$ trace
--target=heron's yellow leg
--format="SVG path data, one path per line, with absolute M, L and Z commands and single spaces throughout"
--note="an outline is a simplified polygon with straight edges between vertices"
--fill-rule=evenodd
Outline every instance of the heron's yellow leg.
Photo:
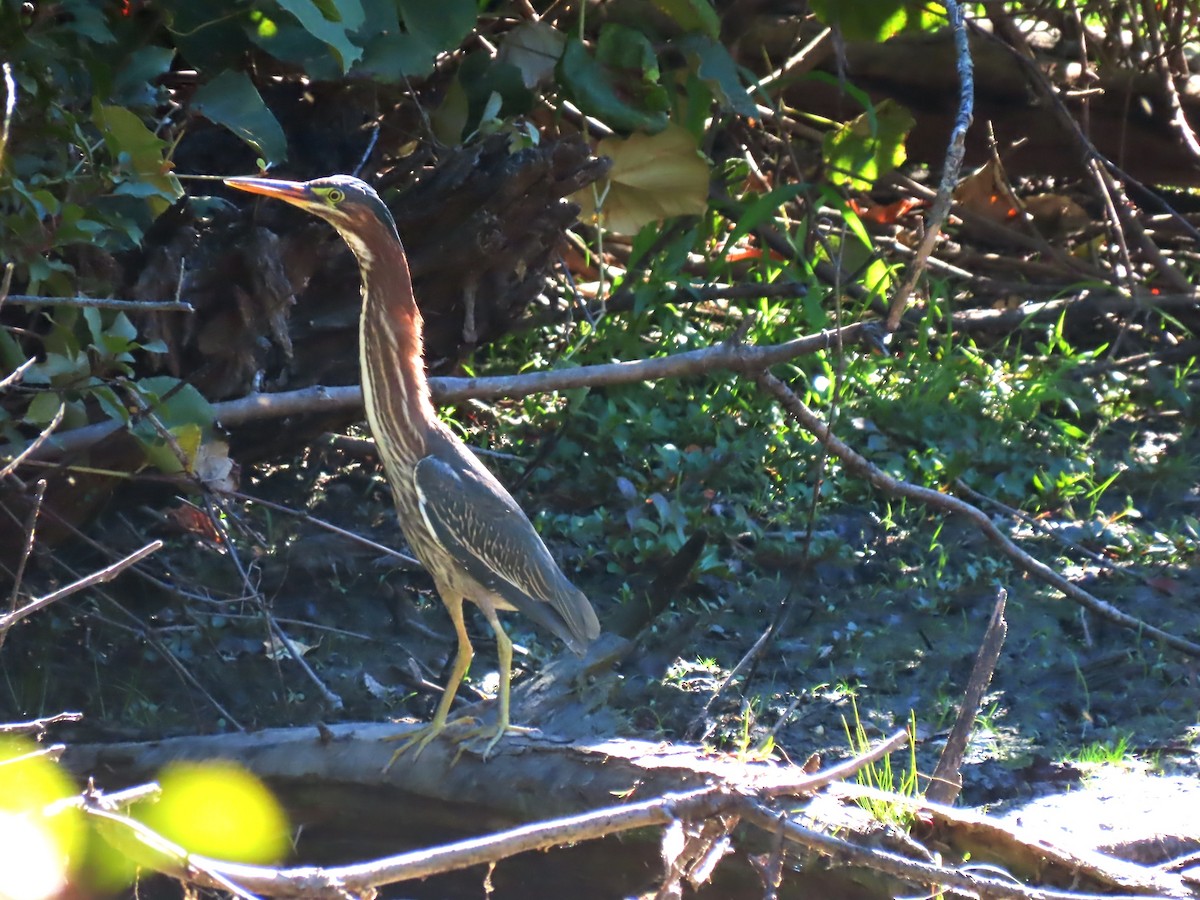
M 453 667 L 432 721 L 413 733 L 384 740 L 405 740 L 404 744 L 396 750 L 383 771 L 389 770 L 396 760 L 409 749 L 415 747 L 414 759 L 418 757 L 425 747 L 447 727 L 449 712 L 457 691 L 472 661 L 474 651 L 465 626 L 463 611 L 463 597 L 443 594 L 442 598 L 454 625 L 458 644 Z M 508 642 L 508 654 L 511 663 L 511 642 Z M 507 704 L 505 694 L 505 714 Z
M 486 760 L 491 751 L 509 728 L 510 691 L 513 649 L 511 640 L 507 635 L 494 611 L 487 608 L 485 615 L 495 634 L 497 643 L 499 670 L 499 708 L 495 731 L 483 750 L 483 759 Z
M 497 643 L 500 682 L 498 695 L 499 705 L 497 719 L 494 725 L 484 725 L 461 732 L 456 732 L 452 739 L 459 744 L 459 750 L 454 762 L 461 756 L 466 743 L 478 739 L 486 739 L 481 756 L 485 762 L 492 750 L 506 733 L 535 733 L 537 729 L 511 725 L 510 720 L 510 693 L 512 666 L 513 645 L 503 628 L 494 610 L 485 607 L 482 611 L 493 629 Z

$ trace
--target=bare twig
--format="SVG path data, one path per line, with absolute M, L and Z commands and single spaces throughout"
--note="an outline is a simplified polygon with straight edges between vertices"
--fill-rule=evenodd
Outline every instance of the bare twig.
M 277 511 L 338 535 L 396 560 L 406 568 L 421 569 L 421 563 L 413 557 L 378 543 L 358 534 L 335 525 L 301 510 L 235 491 L 227 493 L 230 497 Z
M 202 696 L 231 727 L 239 731 L 246 731 L 246 727 L 228 710 L 217 700 L 159 636 L 156 630 L 123 606 L 113 597 L 102 589 L 97 589 L 97 594 L 103 598 L 134 625 L 121 623 L 97 613 L 93 613 L 99 620 L 112 627 L 125 631 L 140 640 L 144 640 L 153 650 L 157 652 L 183 682 Z M 147 575 L 138 567 L 131 571 L 149 580 L 153 583 L 158 581 Z
M 235 544 L 222 517 L 216 514 L 211 497 L 206 493 L 205 501 L 210 521 L 222 536 L 228 557 L 232 562 L 242 580 L 246 592 L 253 597 L 266 623 L 271 634 L 286 650 L 289 656 L 313 684 L 332 710 L 341 710 L 344 706 L 342 698 L 329 688 L 304 658 L 304 654 L 285 631 L 271 612 L 265 598 L 256 586 L 252 584 L 248 572 L 242 563 Z
M 8 296 L 15 268 L 14 263 L 8 262 L 5 266 L 3 279 L 0 282 L 0 307 L 2 307 Z
M 1162 44 L 1159 33 L 1162 25 L 1154 3 L 1146 3 L 1141 6 L 1147 18 L 1145 31 L 1151 46 L 1151 58 L 1157 70 L 1171 116 L 1171 124 L 1184 145 L 1193 158 L 1193 165 L 1200 164 L 1200 142 L 1186 118 L 1175 82 L 1175 76 L 1171 68 L 1171 62 Z M 1184 74 L 1188 74 L 1185 67 Z
M 31 357 L 16 368 L 8 375 L 0 380 L 0 390 L 5 389 L 21 381 L 24 375 L 36 362 L 36 358 Z M 0 292 L 0 299 L 2 299 L 2 292 Z
M 1008 516 L 1018 520 L 1030 528 L 1046 536 L 1072 553 L 1086 558 L 1098 567 L 1104 568 L 1116 575 L 1136 578 L 1149 587 L 1153 587 L 1152 576 L 1139 566 L 1118 565 L 1100 553 L 1089 549 L 1078 542 L 1065 537 L 1061 530 L 1049 527 L 1046 523 L 1035 517 L 972 488 L 961 477 L 954 480 L 955 489 L 977 504 L 986 504 L 994 507 Z
M 536 393 L 696 376 L 723 369 L 748 373 L 834 346 L 837 337 L 836 329 L 827 330 L 780 344 L 755 346 L 725 344 L 651 359 L 576 367 L 528 374 L 477 378 L 434 377 L 429 380 L 434 401 L 441 404 L 451 404 L 470 399 L 518 398 Z M 287 416 L 358 409 L 363 405 L 360 386 L 340 387 L 315 386 L 295 391 L 259 394 L 213 404 L 217 420 L 227 427 Z M 46 458 L 83 450 L 125 426 L 119 421 L 109 421 L 58 434 L 42 456 Z M 863 325 L 855 322 L 841 329 L 841 339 L 850 344 L 858 339 Z M 15 452 L 12 445 L 0 447 L 0 460 Z
M 906 497 L 938 509 L 962 515 L 976 525 L 992 543 L 1024 571 L 1055 588 L 1072 600 L 1102 617 L 1119 625 L 1160 641 L 1193 657 L 1200 657 L 1200 645 L 1165 631 L 1126 613 L 1081 588 L 1045 564 L 1026 553 L 998 528 L 982 510 L 958 498 L 893 478 L 880 470 L 838 438 L 798 396 L 771 374 L 765 372 L 758 375 L 758 382 L 764 391 L 773 395 L 792 416 L 822 442 L 826 442 L 848 470 L 890 495 Z
M 738 675 L 749 668 L 762 654 L 786 615 L 788 596 L 785 595 L 775 616 L 749 649 L 709 696 L 702 709 L 693 719 L 687 731 L 689 739 L 697 735 L 703 740 L 707 737 L 713 726 L 706 721 L 713 704 Z
M 1176 896 L 1181 879 L 1158 868 L 1127 863 L 1093 852 L 1059 846 L 1047 840 L 1043 831 L 999 821 L 975 810 L 952 807 L 914 795 L 901 795 L 846 780 L 830 786 L 830 794 L 841 799 L 855 800 L 866 799 L 876 800 L 916 812 L 933 826 L 935 833 L 970 833 L 979 844 L 994 847 L 1006 845 L 1020 847 L 1019 856 L 1036 860 L 1039 867 L 1049 865 L 1061 872 L 1070 874 L 1070 880 L 1078 885 L 1081 876 L 1105 885 L 1113 890 L 1153 897 Z
M 893 853 L 863 847 L 847 840 L 804 827 L 789 821 L 780 825 L 775 811 L 759 802 L 746 798 L 735 809 L 746 821 L 768 832 L 781 827 L 786 840 L 822 855 L 846 863 L 860 864 L 871 869 L 933 888 L 950 887 L 959 888 L 972 896 L 1002 900 L 1146 900 L 1146 894 L 1096 894 L 1050 890 L 1040 887 L 1027 888 L 1011 881 L 980 876 L 962 868 L 949 867 L 908 859 Z
M 780 811 L 777 815 L 777 824 L 771 838 L 771 846 L 769 859 L 762 875 L 764 884 L 764 891 L 763 900 L 777 900 L 778 892 L 782 879 L 782 874 L 784 835 L 783 826 L 786 821 L 786 812 Z
M 0 632 L 5 631 L 29 615 L 83 589 L 110 581 L 126 569 L 163 547 L 163 541 L 156 540 L 112 564 L 40 598 L 34 600 L 19 609 L 0 617 Z
M 999 589 L 996 603 L 975 661 L 956 719 L 934 772 L 926 796 L 931 801 L 952 805 L 962 789 L 961 764 L 987 687 L 990 683 L 1007 633 L 1007 623 L 1004 616 L 1007 594 L 1004 589 Z
M 27 761 L 42 759 L 51 760 L 56 762 L 60 761 L 66 750 L 66 744 L 54 744 L 52 745 L 38 746 L 32 750 L 15 755 L 3 757 L 0 761 L 0 766 L 15 766 Z
M 564 843 L 588 840 L 634 829 L 666 824 L 680 817 L 704 818 L 733 803 L 735 795 L 723 788 L 705 787 L 696 790 L 513 829 L 488 836 L 341 867 L 279 869 L 227 863 L 190 854 L 161 854 L 144 862 L 201 886 L 224 888 L 233 883 L 252 893 L 280 897 L 328 897 L 365 896 L 373 887 L 426 877 L 503 859 L 530 850 L 547 849 Z M 85 806 L 89 815 L 108 812 Z
M 145 824 L 124 814 L 106 809 L 98 803 L 84 803 L 81 808 L 94 821 L 97 830 L 104 839 L 134 862 L 179 878 L 200 882 L 230 893 L 242 900 L 257 900 L 255 895 L 243 889 L 231 878 L 222 872 L 220 864 L 210 864 L 203 858 L 168 840 Z
M 61 423 L 65 414 L 66 404 L 60 403 L 58 409 L 50 422 L 33 441 L 30 445 L 13 457 L 6 466 L 0 469 L 0 479 L 7 478 L 27 459 L 32 458 Z
M 1110 180 L 1102 182 L 1105 193 L 1114 194 L 1110 199 L 1115 201 L 1115 218 L 1143 251 L 1165 281 L 1176 291 L 1185 292 L 1191 290 L 1185 278 L 1150 240 L 1141 224 L 1123 200 L 1123 190 L 1114 189 L 1116 177 L 1127 184 L 1139 184 L 1101 154 L 1076 121 L 1046 74 L 1036 63 L 1026 41 L 1019 31 L 1013 30 L 1007 34 L 1013 45 L 972 24 L 973 32 L 983 39 L 995 42 L 1010 54 L 1025 72 L 1031 86 L 1046 103 L 1057 121 L 1076 142 L 1086 161 L 1094 162 L 1109 174 Z M 1197 236 L 1196 228 L 1168 205 L 1167 210 L 1193 237 Z M 1131 30 L 1136 39 L 1138 28 Z
M 831 28 L 827 27 L 815 35 L 796 53 L 785 61 L 782 65 L 768 73 L 754 84 L 749 86 L 750 91 L 766 91 L 772 87 L 802 76 L 812 69 L 822 58 L 832 41 L 833 32 Z
M 19 734 L 42 735 L 53 725 L 68 722 L 78 722 L 83 720 L 83 714 L 79 712 L 62 712 L 56 714 L 24 722 L 14 723 L 0 723 L 0 734 Z
M 788 796 L 792 797 L 810 795 L 835 782 L 846 780 L 864 768 L 892 753 L 911 739 L 907 730 L 894 733 L 869 751 L 824 770 L 798 778 L 789 771 L 785 771 L 779 776 L 756 778 L 755 793 L 760 796 L 772 798 Z
M 948 216 L 965 153 L 965 138 L 973 117 L 974 95 L 973 69 L 962 7 L 956 0 L 947 0 L 946 5 L 949 20 L 954 34 L 960 89 L 958 106 L 937 195 L 925 224 L 925 234 L 904 281 L 893 296 L 887 318 L 887 331 L 894 332 L 898 327 L 909 297 L 922 273 Z
M 133 312 L 172 311 L 192 313 L 194 309 L 190 303 L 176 300 L 123 300 L 112 298 L 70 297 L 55 297 L 35 295 L 12 294 L 7 297 L 8 301 L 21 306 L 67 306 L 71 307 L 113 309 Z
M 25 542 L 22 548 L 22 552 L 14 578 L 13 585 L 8 604 L 7 614 L 11 615 L 17 607 L 26 566 L 35 544 L 37 518 L 41 510 L 47 485 L 46 479 L 41 479 L 35 484 L 33 501 L 25 523 Z M 9 628 L 0 628 L 0 648 L 2 648 L 7 638 Z

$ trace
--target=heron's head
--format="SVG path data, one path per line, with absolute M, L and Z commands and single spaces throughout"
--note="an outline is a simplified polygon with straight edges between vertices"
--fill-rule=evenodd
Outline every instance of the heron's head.
M 399 236 L 391 213 L 375 191 L 368 184 L 352 176 L 334 175 L 303 183 L 259 178 L 227 178 L 224 183 L 237 189 L 285 201 L 329 222 L 340 234 L 355 254 L 364 269 L 370 269 L 374 261 L 380 257 L 385 244 L 399 244 Z

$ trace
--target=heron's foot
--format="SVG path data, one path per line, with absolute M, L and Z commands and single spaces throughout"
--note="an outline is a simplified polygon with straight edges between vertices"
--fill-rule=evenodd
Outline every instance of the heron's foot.
M 394 753 L 382 771 L 386 773 L 404 753 L 413 748 L 412 760 L 416 760 L 428 744 L 440 736 L 449 729 L 457 729 L 464 726 L 477 724 L 478 720 L 468 715 L 445 722 L 434 721 L 414 731 L 382 738 L 386 741 L 400 741 L 404 742 Z M 451 737 L 456 744 L 465 738 L 455 735 Z M 477 731 L 478 727 L 470 730 Z
M 537 728 L 508 724 L 497 723 L 489 725 L 481 725 L 453 737 L 454 741 L 459 744 L 459 751 L 454 761 L 461 755 L 465 744 L 478 740 L 486 740 L 481 753 L 482 758 L 485 762 L 496 745 L 506 734 L 536 734 L 541 732 Z

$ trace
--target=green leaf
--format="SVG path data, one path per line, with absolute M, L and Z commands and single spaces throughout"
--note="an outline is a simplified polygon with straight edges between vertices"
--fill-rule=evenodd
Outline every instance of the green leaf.
M 129 411 L 120 400 L 114 390 L 107 385 L 102 384 L 92 388 L 90 392 L 95 398 L 101 409 L 108 418 L 127 423 L 131 417 Z
M 695 140 L 689 132 L 678 126 L 671 126 L 657 135 L 636 134 L 626 138 L 607 138 L 598 143 L 596 153 L 611 158 L 612 166 L 601 204 L 596 204 L 597 192 L 590 186 L 572 196 L 588 213 L 597 214 L 597 205 L 604 227 L 621 234 L 634 234 L 650 222 L 673 216 L 703 213 L 707 207 L 710 172 L 710 165 L 701 155 Z
M 30 424 L 40 426 L 48 424 L 57 414 L 63 402 L 58 393 L 53 391 L 43 391 L 34 396 L 25 413 L 24 420 Z
M 832 182 L 860 190 L 869 189 L 878 179 L 894 170 L 906 157 L 905 141 L 916 120 L 906 108 L 890 100 L 884 100 L 877 106 L 826 135 L 823 144 L 823 157 Z
M 102 7 L 91 0 L 63 0 L 61 12 L 66 14 L 61 17 L 62 27 L 95 43 L 102 44 L 110 44 L 115 42 L 115 38 L 108 26 Z
M 723 258 L 740 239 L 775 214 L 780 207 L 794 199 L 806 190 L 806 184 L 785 184 L 775 188 L 747 203 L 743 200 L 744 207 L 733 228 L 726 237 L 721 250 L 716 256 Z
M 0 333 L 0 372 L 7 374 L 13 371 L 25 362 L 28 357 L 22 350 L 20 345 L 6 328 L 1 328 Z
M 720 36 L 721 24 L 719 16 L 707 0 L 653 0 L 655 6 L 675 21 L 680 27 L 689 32 L 701 32 L 716 41 Z
M 726 48 L 711 38 L 703 35 L 689 35 L 674 43 L 695 64 L 697 74 L 713 91 L 724 107 L 749 119 L 759 116 L 756 105 L 744 86 L 736 65 Z
M 567 40 L 564 34 L 546 22 L 525 22 L 508 32 L 501 41 L 497 55 L 498 62 L 511 64 L 519 70 L 526 87 L 532 89 L 551 79 L 556 65 L 562 56 Z
M 384 83 L 401 83 L 405 78 L 422 77 L 431 72 L 437 55 L 423 40 L 410 33 L 397 33 L 377 36 L 369 42 L 359 63 L 355 68 L 355 74 L 368 76 Z
M 184 467 L 174 450 L 152 427 L 143 423 L 133 429 L 133 433 L 141 447 L 146 460 L 153 467 L 166 474 L 177 474 L 184 471 Z
M 882 42 L 902 31 L 922 30 L 927 31 L 936 30 L 945 20 L 944 15 L 927 9 L 927 4 L 914 0 L 810 0 L 810 8 L 822 23 L 838 28 L 846 40 Z
M 139 49 L 130 54 L 116 74 L 111 93 L 113 99 L 128 105 L 145 105 L 152 104 L 158 96 L 158 90 L 153 83 L 158 77 L 169 70 L 175 54 L 174 48 L 150 45 Z
M 311 0 L 276 0 L 279 6 L 293 16 L 307 32 L 330 47 L 339 60 L 343 74 L 361 58 L 363 51 L 350 37 L 364 25 L 365 17 L 360 0 L 338 0 L 336 6 L 325 1 L 319 4 Z
M 640 31 L 617 23 L 609 23 L 602 27 L 596 47 L 596 59 L 616 72 L 629 73 L 638 80 L 645 83 L 656 83 L 660 76 L 659 64 L 652 44 L 647 36 Z
M 192 109 L 215 123 L 227 127 L 255 149 L 272 165 L 287 159 L 286 138 L 278 122 L 267 107 L 247 75 L 226 70 L 195 92 L 192 102 Z
M 103 335 L 101 348 L 112 356 L 128 355 L 129 351 L 136 346 L 137 331 L 135 327 L 124 313 L 120 311 Z
M 84 320 L 88 327 L 90 337 L 92 346 L 100 346 L 103 340 L 104 332 L 102 327 L 100 311 L 94 307 L 84 307 L 82 311 Z
M 318 8 L 321 14 L 330 21 L 338 22 L 342 22 L 342 17 L 337 0 L 313 0 L 314 5 Z
M 177 178 L 169 172 L 170 165 L 165 158 L 166 142 L 156 136 L 135 113 L 121 106 L 103 106 L 97 103 L 93 107 L 93 120 L 113 157 L 128 158 L 131 171 L 138 177 L 127 183 L 134 184 L 141 182 L 152 186 L 153 191 L 145 191 L 140 195 L 149 197 L 151 207 L 155 215 L 162 213 L 172 201 L 182 196 L 184 192 Z
M 164 197 L 163 192 L 159 186 L 149 181 L 140 181 L 126 180 L 121 182 L 114 187 L 113 194 L 120 196 L 129 196 L 144 199 Z M 169 199 L 176 199 L 174 196 Z
M 441 0 L 434 2 L 427 0 L 396 0 L 396 4 L 405 27 L 408 32 L 421 41 L 436 54 L 457 48 L 474 28 L 478 19 L 478 10 L 475 0 Z
M 308 30 L 286 18 L 271 19 L 256 10 L 251 16 L 255 26 L 250 33 L 250 39 L 256 44 L 275 58 L 302 69 L 309 78 L 322 81 L 335 81 L 345 76 L 340 57 L 329 44 L 313 36 Z
M 148 404 L 152 406 L 160 419 L 170 428 L 180 425 L 190 424 L 199 425 L 206 437 L 215 421 L 215 413 L 211 405 L 193 385 L 181 383 L 179 379 L 169 376 L 152 376 L 138 380 L 135 385 Z
M 560 83 L 568 90 L 581 110 L 619 131 L 643 131 L 654 134 L 667 127 L 668 119 L 666 112 L 659 110 L 648 110 L 625 101 L 618 91 L 617 84 L 608 68 L 592 57 L 582 42 L 575 38 L 569 38 L 558 67 Z M 639 34 L 631 29 L 622 29 L 632 34 Z M 623 88 L 629 84 L 627 80 L 622 83 Z
M 466 125 L 468 129 L 480 127 L 489 120 L 526 113 L 532 107 L 533 93 L 526 88 L 519 70 L 513 65 L 494 60 L 485 52 L 476 52 L 468 55 L 459 67 L 458 79 L 465 91 L 468 101 Z
M 469 106 L 469 98 L 461 80 L 461 70 L 447 88 L 441 105 L 431 115 L 431 122 L 436 138 L 448 146 L 456 146 L 461 142 L 468 118 Z
M 93 119 L 111 153 L 115 158 L 127 153 L 134 170 L 139 173 L 156 173 L 161 170 L 166 142 L 156 136 L 135 113 L 123 107 L 111 105 L 105 106 L 97 104 L 93 113 Z
M 390 26 L 377 26 L 375 35 L 365 42 L 365 52 L 355 72 L 384 82 L 397 83 L 408 77 L 420 77 L 431 73 L 438 54 L 458 47 L 475 26 L 477 19 L 477 8 L 471 0 L 453 0 L 449 2 L 431 3 L 426 0 L 365 0 L 370 23 L 391 19 Z M 402 33 L 396 16 L 398 12 L 405 29 Z

